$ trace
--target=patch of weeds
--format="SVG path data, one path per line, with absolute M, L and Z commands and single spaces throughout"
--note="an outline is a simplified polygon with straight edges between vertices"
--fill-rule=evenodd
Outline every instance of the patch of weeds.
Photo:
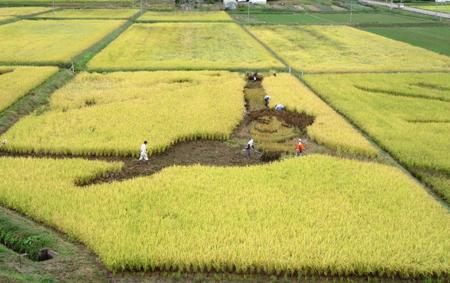
M 96 101 L 95 98 L 89 98 L 91 99 L 86 99 L 85 102 L 85 106 L 89 107 L 92 106 L 96 105 Z
M 19 253 L 26 253 L 28 258 L 36 261 L 45 260 L 52 257 L 48 254 L 48 247 L 54 243 L 54 239 L 48 235 L 29 230 L 16 224 L 11 221 L 4 215 L 0 215 L 0 242 L 9 248 Z

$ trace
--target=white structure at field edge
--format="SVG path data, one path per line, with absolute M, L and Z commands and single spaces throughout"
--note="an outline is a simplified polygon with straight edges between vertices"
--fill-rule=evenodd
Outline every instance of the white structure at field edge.
M 244 3 L 249 2 L 250 4 L 261 5 L 265 5 L 267 4 L 267 0 L 223 0 L 224 7 L 227 9 L 236 9 L 238 5 L 238 3 Z

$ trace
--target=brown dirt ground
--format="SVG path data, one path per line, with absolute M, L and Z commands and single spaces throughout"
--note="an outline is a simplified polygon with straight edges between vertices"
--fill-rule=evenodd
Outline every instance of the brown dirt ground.
M 12 69 L 2 69 L 4 70 L 0 70 L 0 75 L 1 75 L 15 71 Z
M 253 152 L 249 159 L 241 147 L 234 147 L 224 142 L 216 141 L 192 141 L 194 142 L 181 143 L 172 147 L 165 152 L 161 154 L 150 156 L 148 161 L 140 161 L 136 159 L 120 159 L 124 164 L 123 170 L 119 172 L 112 172 L 100 177 L 90 180 L 88 184 L 79 184 L 82 185 L 87 185 L 96 183 L 117 181 L 142 176 L 151 175 L 158 172 L 166 167 L 177 165 L 192 165 L 197 164 L 215 166 L 245 166 L 263 163 L 261 159 L 262 153 Z

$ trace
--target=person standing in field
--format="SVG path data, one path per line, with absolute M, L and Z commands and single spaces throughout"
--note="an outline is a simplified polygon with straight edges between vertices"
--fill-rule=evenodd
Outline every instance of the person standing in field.
M 141 144 L 140 152 L 140 156 L 139 161 L 145 160 L 143 161 L 148 161 L 147 150 L 147 143 L 146 139 L 142 145 Z
M 264 98 L 264 103 L 266 108 L 269 108 L 269 104 L 271 97 L 269 95 L 265 95 Z
M 304 151 L 304 144 L 303 144 L 301 139 L 299 137 L 298 142 L 296 145 L 296 156 L 302 156 Z
M 252 157 L 251 156 L 251 150 L 255 150 L 254 143 L 254 141 L 251 137 L 247 144 L 245 148 L 246 153 L 248 158 Z

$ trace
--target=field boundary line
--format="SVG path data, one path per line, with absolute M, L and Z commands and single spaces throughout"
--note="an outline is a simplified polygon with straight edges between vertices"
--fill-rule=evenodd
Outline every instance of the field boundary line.
M 373 28 L 377 27 L 384 28 L 389 28 L 410 27 L 448 27 L 449 24 L 442 22 L 432 22 L 416 23 L 394 24 L 363 23 L 361 24 L 356 23 L 350 24 L 352 23 L 346 23 L 330 22 L 328 23 L 313 23 L 315 24 L 307 23 L 286 23 L 281 25 L 286 26 L 343 26 L 348 26 L 358 28 Z M 280 24 L 269 23 L 265 22 L 255 22 L 251 23 L 242 23 L 243 25 L 248 26 L 276 26 Z
M 136 19 L 142 14 L 142 10 L 138 10 L 134 15 L 128 18 L 125 23 L 114 30 L 92 45 L 88 48 L 84 50 L 79 54 L 72 58 L 72 61 L 74 65 L 74 69 L 77 71 L 86 69 L 86 64 L 96 55 L 110 44 L 124 32 L 132 25 L 133 25 Z
M 56 2 L 55 5 L 59 8 L 90 8 L 94 9 L 107 8 L 111 8 L 111 4 L 114 5 L 112 9 L 117 8 L 135 8 L 138 6 L 134 6 L 135 1 L 121 1 L 116 0 L 100 2 L 80 2 L 76 0 L 72 1 L 73 0 L 67 0 L 63 2 Z M 20 1 L 7 0 L 0 2 L 0 7 L 28 7 L 32 6 L 37 7 L 52 7 L 51 1 L 46 1 L 48 2 L 43 1 L 39 2 L 29 1 Z
M 28 115 L 40 107 L 47 104 L 52 94 L 76 76 L 73 73 L 66 69 L 61 69 L 39 85 L 29 91 L 23 96 L 17 100 L 7 108 L 0 112 L 0 134 L 4 133 L 24 116 Z
M 53 20 L 57 21 L 68 20 L 95 20 L 99 21 L 104 20 L 104 21 L 115 20 L 124 20 L 126 21 L 130 19 L 126 17 L 116 18 L 108 18 L 110 17 L 104 18 L 92 18 L 74 17 L 70 18 L 58 17 L 37 17 L 33 16 L 32 18 L 27 18 L 27 20 L 39 21 L 40 20 Z
M 52 12 L 60 10 L 62 10 L 63 9 L 58 7 L 54 8 L 50 6 L 49 7 L 50 9 L 46 11 L 35 13 L 24 15 L 18 15 L 18 17 L 23 19 L 27 19 L 41 15 Z
M 3 25 L 12 23 L 17 22 L 23 20 L 31 19 L 33 17 L 38 16 L 42 14 L 48 13 L 48 12 L 60 10 L 60 8 L 54 8 L 56 9 L 51 9 L 47 11 L 45 11 L 34 13 L 24 15 L 20 15 L 10 16 L 13 18 L 0 21 L 0 25 Z M 0 5 L 0 8 L 4 7 Z M 5 6 L 5 7 L 9 7 L 10 6 Z
M 1 20 L 0 21 L 0 26 L 3 25 L 4 25 L 16 22 L 22 20 L 14 16 L 10 16 L 12 17 L 7 19 Z
M 401 70 L 379 71 L 373 70 L 375 71 L 342 71 L 338 72 L 334 71 L 330 71 L 312 72 L 302 71 L 303 74 L 308 75 L 334 75 L 355 74 L 402 74 L 421 73 L 425 74 L 430 73 L 450 73 L 450 69 L 443 69 L 441 70 Z M 425 50 L 436 53 L 436 52 L 432 51 L 428 49 L 425 49 Z M 424 49 L 425 48 L 419 47 L 420 48 Z M 403 43 L 405 42 L 399 41 Z M 445 56 L 447 55 L 442 55 Z
M 181 21 L 175 20 L 170 20 L 166 21 L 162 20 L 140 20 L 138 19 L 134 22 L 137 23 L 146 24 L 165 23 L 186 23 L 184 24 L 193 23 L 236 23 L 232 20 L 216 20 L 212 21 L 204 20 L 189 21 L 185 20 L 186 21 L 179 20 Z
M 106 72 L 106 73 L 111 72 L 157 72 L 161 71 L 162 72 L 174 72 L 178 71 L 195 72 L 218 72 L 222 71 L 235 72 L 244 73 L 249 71 L 249 68 L 231 68 L 233 67 L 228 68 L 224 67 L 225 68 L 207 68 L 209 69 L 201 68 L 148 68 L 150 67 L 142 68 L 97 68 L 93 67 L 91 68 L 86 68 L 84 71 L 91 73 Z M 267 68 L 258 68 L 258 70 L 262 72 L 277 71 L 284 71 L 284 68 L 276 67 L 271 68 L 265 67 Z
M 285 66 L 286 70 L 290 71 L 289 70 L 289 65 L 284 59 L 271 49 L 268 45 L 263 42 L 253 34 L 241 23 L 235 21 L 236 24 L 242 28 L 245 32 L 246 33 L 260 44 L 265 49 L 276 59 Z
M 71 62 L 60 62 L 50 61 L 36 62 L 26 61 L 28 62 L 8 61 L 0 61 L 0 66 L 6 66 L 4 65 L 11 66 L 28 66 L 43 67 L 50 66 L 62 68 L 68 68 L 71 66 Z

